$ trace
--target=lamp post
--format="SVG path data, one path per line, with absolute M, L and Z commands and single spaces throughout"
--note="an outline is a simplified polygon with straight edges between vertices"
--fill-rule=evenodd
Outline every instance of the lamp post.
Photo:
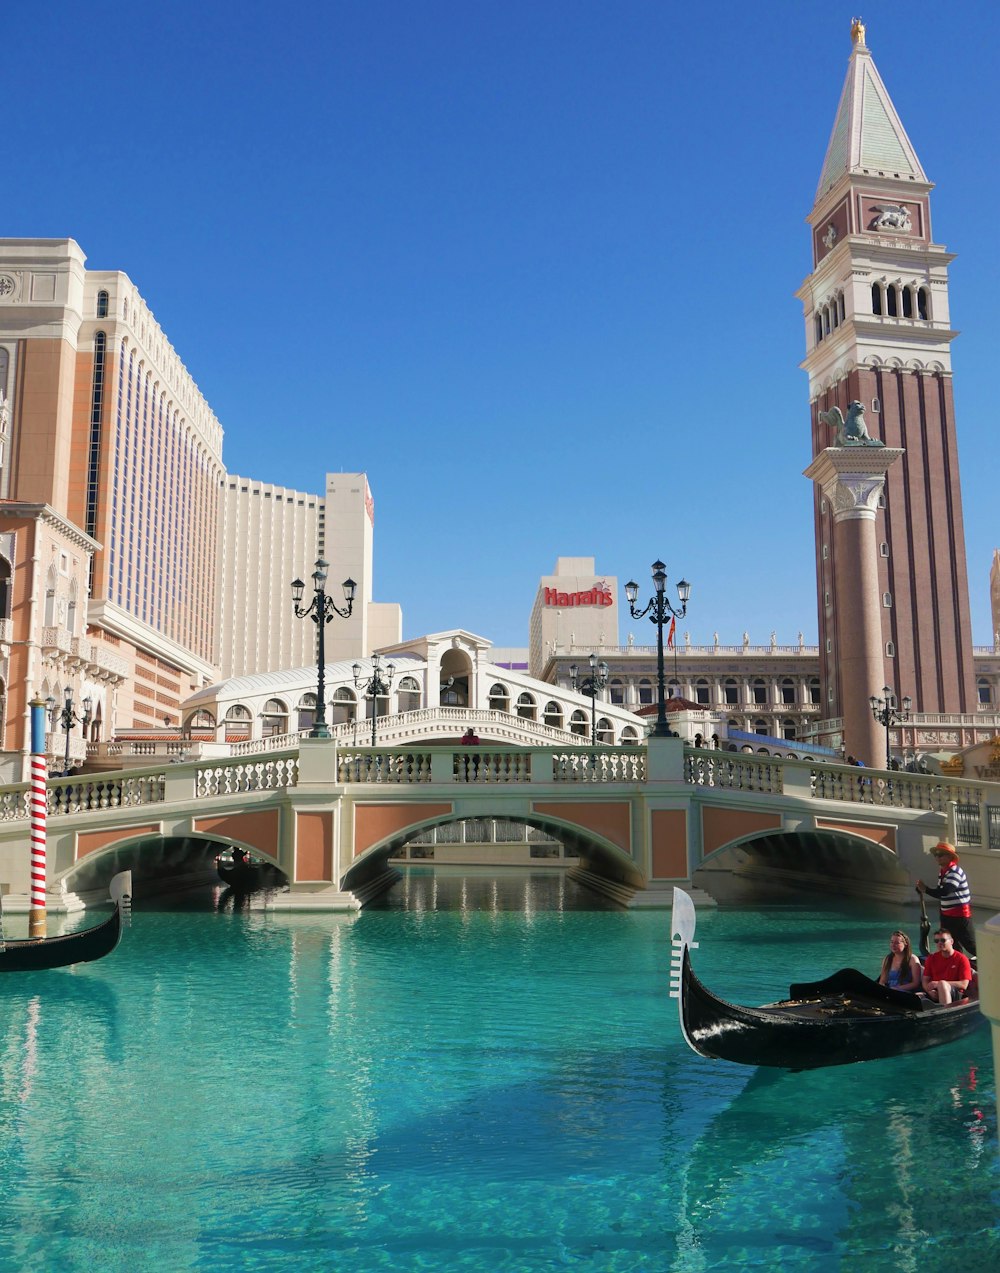
M 355 687 L 366 697 L 372 697 L 372 748 L 376 746 L 377 704 L 378 698 L 389 694 L 395 673 L 395 665 L 389 662 L 383 670 L 379 656 L 376 652 L 372 657 L 372 675 L 363 682 L 360 676 L 362 666 L 356 662 L 353 666 L 354 680 Z
M 632 617 L 638 619 L 648 615 L 657 628 L 658 715 L 652 733 L 653 737 L 676 737 L 670 729 L 666 718 L 663 635 L 663 628 L 668 619 L 684 617 L 692 586 L 682 578 L 676 586 L 681 609 L 676 609 L 667 598 L 665 590 L 667 577 L 663 561 L 655 561 L 651 568 L 654 587 L 654 595 L 643 609 L 635 608 L 639 587 L 633 580 L 625 584 L 625 591 Z
M 67 686 L 64 691 L 64 705 L 58 715 L 59 726 L 66 734 L 64 769 L 63 774 L 68 776 L 70 769 L 70 733 L 74 725 L 79 723 L 85 740 L 86 740 L 86 730 L 91 718 L 92 700 L 88 695 L 82 700 L 83 716 L 79 717 L 75 714 L 72 688 Z M 56 721 L 56 700 L 50 696 L 46 701 L 53 723 Z
M 591 722 L 591 742 L 593 748 L 597 746 L 596 702 L 598 693 L 604 690 L 609 681 L 610 671 L 607 663 L 603 659 L 599 662 L 596 654 L 592 653 L 589 657 L 590 675 L 579 684 L 579 669 L 577 664 L 572 664 L 569 669 L 571 678 L 572 688 L 588 695 L 592 699 Z
M 342 584 L 347 605 L 342 609 L 336 606 L 332 598 L 326 594 L 325 588 L 329 563 L 321 558 L 314 563 L 316 568 L 312 575 L 314 590 L 313 599 L 307 607 L 301 606 L 305 585 L 301 579 L 295 579 L 291 584 L 294 613 L 299 618 L 311 617 L 318 629 L 317 652 L 318 677 L 316 715 L 308 737 L 319 738 L 330 738 L 330 733 L 326 721 L 325 684 L 325 626 L 332 620 L 334 613 L 345 619 L 351 615 L 356 591 L 356 583 L 349 577 Z
M 890 747 L 890 727 L 908 721 L 913 700 L 908 695 L 902 698 L 902 710 L 898 710 L 896 695 L 890 686 L 884 686 L 882 690 L 882 698 L 872 695 L 869 700 L 874 719 L 885 727 L 886 769 L 890 767 L 891 758 Z

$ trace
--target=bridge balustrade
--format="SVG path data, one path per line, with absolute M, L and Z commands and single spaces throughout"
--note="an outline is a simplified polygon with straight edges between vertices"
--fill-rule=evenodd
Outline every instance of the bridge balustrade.
M 851 766 L 820 765 L 810 767 L 810 779 L 812 794 L 815 798 L 848 803 L 945 813 L 951 801 L 960 805 L 980 805 L 983 800 L 983 788 L 963 781 L 896 771 L 877 771 Z
M 782 794 L 784 789 L 783 774 L 783 762 L 776 758 L 759 757 L 749 754 L 689 749 L 685 753 L 685 779 L 689 784 L 769 794 Z
M 407 784 L 427 783 L 431 781 L 431 754 L 424 751 L 373 750 L 369 749 L 355 751 L 339 749 L 337 759 L 337 782 L 342 785 L 357 783 L 384 783 Z
M 219 762 L 198 766 L 195 777 L 195 796 L 202 797 L 246 793 L 278 789 L 296 786 L 298 781 L 299 759 L 297 755 L 281 755 L 251 762 L 238 760 Z
M 553 769 L 552 780 L 558 783 L 640 783 L 646 780 L 646 756 L 644 750 L 636 749 L 584 749 L 556 752 L 552 758 Z
M 164 798 L 164 775 L 158 771 L 135 775 L 114 774 L 52 782 L 47 785 L 47 816 L 56 816 L 98 810 L 148 805 L 162 802 Z

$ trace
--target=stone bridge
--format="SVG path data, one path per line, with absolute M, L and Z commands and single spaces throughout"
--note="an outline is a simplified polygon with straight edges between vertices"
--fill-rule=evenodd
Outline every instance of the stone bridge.
M 48 784 L 48 881 L 52 910 L 73 908 L 102 893 L 115 870 L 132 868 L 138 896 L 183 881 L 214 879 L 214 857 L 224 848 L 239 844 L 278 867 L 289 887 L 268 897 L 266 905 L 283 909 L 355 909 L 398 878 L 388 858 L 423 829 L 468 818 L 504 818 L 543 829 L 562 841 L 579 863 L 572 870 L 583 882 L 627 905 L 668 905 L 674 883 L 712 889 L 723 876 L 766 877 L 889 899 L 911 897 L 912 880 L 929 870 L 924 848 L 965 828 L 988 826 L 998 785 L 687 747 L 680 738 L 652 739 L 639 747 L 522 747 L 485 743 L 475 750 L 449 744 L 356 748 L 334 740 L 303 740 L 287 750 L 52 780 Z M 0 787 L 0 883 L 9 887 L 8 910 L 25 907 L 28 887 L 28 786 Z M 1000 854 L 970 841 L 961 852 L 978 902 L 1000 906 Z

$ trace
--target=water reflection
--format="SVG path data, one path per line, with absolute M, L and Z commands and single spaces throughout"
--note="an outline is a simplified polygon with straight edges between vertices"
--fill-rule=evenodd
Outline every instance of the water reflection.
M 539 912 L 614 911 L 622 909 L 614 903 L 573 880 L 561 869 L 531 869 L 488 866 L 402 866 L 402 877 L 387 892 L 367 906 L 365 910 L 414 911 L 524 912 L 528 916 Z

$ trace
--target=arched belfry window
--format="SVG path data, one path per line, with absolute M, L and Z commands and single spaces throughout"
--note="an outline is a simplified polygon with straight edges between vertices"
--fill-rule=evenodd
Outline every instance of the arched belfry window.
M 815 316 L 815 339 L 817 344 L 821 342 L 823 338 L 822 320 L 821 316 L 818 312 Z
M 889 285 L 886 290 L 886 311 L 888 316 L 893 317 L 898 317 L 898 305 L 897 290 L 895 285 Z
M 882 316 L 882 297 L 880 284 L 876 282 L 872 284 L 872 311 L 874 315 Z
M 108 316 L 109 296 L 107 291 L 98 291 L 96 305 L 96 318 L 104 318 Z
M 928 289 L 924 287 L 919 287 L 917 294 L 917 307 L 918 317 L 922 320 L 928 320 L 930 316 L 929 299 Z
M 904 318 L 912 318 L 913 314 L 912 291 L 910 287 L 905 286 L 902 289 L 902 314 Z

